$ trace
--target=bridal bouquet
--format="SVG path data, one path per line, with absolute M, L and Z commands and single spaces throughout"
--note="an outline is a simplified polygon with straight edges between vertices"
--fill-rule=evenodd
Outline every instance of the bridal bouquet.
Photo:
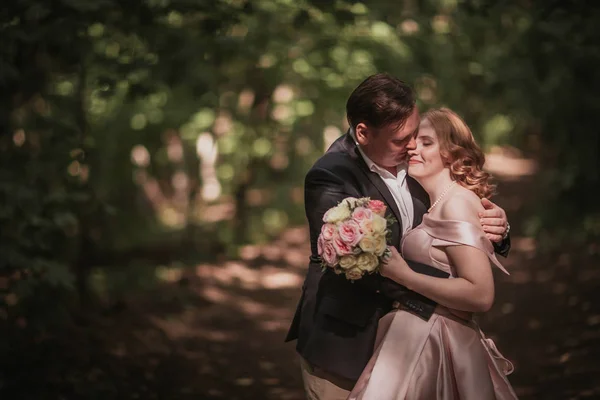
M 318 253 L 322 260 L 323 268 L 332 268 L 336 274 L 345 274 L 346 278 L 352 281 L 360 279 L 365 273 L 373 273 L 378 271 L 381 264 L 391 253 L 387 246 L 387 239 L 391 233 L 389 226 L 394 222 L 393 218 L 388 219 L 384 218 L 386 207 L 382 201 L 372 200 L 367 197 L 359 198 L 347 197 L 336 206 L 328 210 L 323 217 L 323 225 L 318 240 Z

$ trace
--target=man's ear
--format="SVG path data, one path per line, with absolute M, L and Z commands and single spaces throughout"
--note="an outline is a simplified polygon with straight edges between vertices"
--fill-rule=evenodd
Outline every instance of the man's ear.
M 370 134 L 369 136 L 368 127 L 363 123 L 358 123 L 355 129 L 355 133 L 357 141 L 361 146 L 365 146 L 369 144 Z

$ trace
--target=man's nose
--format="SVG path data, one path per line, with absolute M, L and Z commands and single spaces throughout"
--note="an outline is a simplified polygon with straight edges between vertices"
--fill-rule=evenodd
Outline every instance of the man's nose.
M 415 150 L 417 146 L 416 145 L 416 141 L 414 137 L 411 137 L 410 141 L 408 142 L 406 147 L 409 151 L 411 150 Z

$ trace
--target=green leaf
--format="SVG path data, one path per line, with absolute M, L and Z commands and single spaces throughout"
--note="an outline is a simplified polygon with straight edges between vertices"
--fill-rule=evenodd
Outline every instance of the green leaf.
M 109 0 L 60 0 L 66 6 L 74 9 L 80 12 L 98 11 L 103 8 L 114 7 L 115 3 Z
M 47 260 L 41 260 L 39 258 L 36 264 L 36 268 L 42 268 L 44 272 L 43 280 L 53 286 L 69 288 L 73 288 L 74 281 L 74 277 L 66 264 L 58 262 Z

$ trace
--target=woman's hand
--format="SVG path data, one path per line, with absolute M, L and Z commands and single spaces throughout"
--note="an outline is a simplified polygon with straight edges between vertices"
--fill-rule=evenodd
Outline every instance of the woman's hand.
M 385 277 L 395 281 L 396 283 L 404 284 L 409 275 L 412 271 L 406 262 L 403 258 L 399 253 L 395 247 L 389 245 L 388 249 L 391 251 L 391 256 L 383 263 L 380 269 L 380 274 Z

